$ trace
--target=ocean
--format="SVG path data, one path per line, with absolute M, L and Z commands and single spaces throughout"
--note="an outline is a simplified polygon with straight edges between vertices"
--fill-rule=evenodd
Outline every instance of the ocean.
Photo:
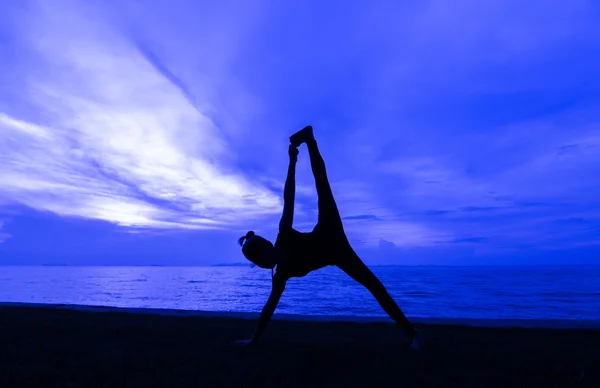
M 549 319 L 600 320 L 600 266 L 511 266 L 449 267 L 371 266 L 372 270 L 382 281 L 408 317 L 479 319 Z M 53 266 L 0 266 L 0 302 L 16 302 L 194 310 L 226 312 L 260 312 L 269 295 L 271 278 L 270 271 L 242 266 L 191 267 Z M 369 292 L 337 268 L 328 267 L 300 279 L 290 279 L 275 313 L 309 315 L 386 316 Z

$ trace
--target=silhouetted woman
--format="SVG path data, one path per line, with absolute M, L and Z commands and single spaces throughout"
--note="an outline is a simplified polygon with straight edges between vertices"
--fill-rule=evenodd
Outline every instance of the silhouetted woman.
M 318 148 L 310 125 L 290 137 L 289 155 L 290 159 L 284 190 L 284 205 L 283 212 L 279 225 L 279 231 L 275 245 L 250 231 L 238 241 L 246 258 L 260 268 L 277 269 L 272 279 L 272 291 L 261 313 L 257 329 L 252 339 L 235 342 L 248 344 L 257 342 L 264 331 L 275 310 L 286 285 L 287 280 L 293 277 L 302 277 L 313 271 L 331 265 L 336 266 L 370 291 L 384 310 L 407 334 L 411 340 L 411 348 L 416 349 L 422 346 L 422 336 L 411 324 L 381 282 L 362 261 L 354 251 L 347 239 L 339 212 L 328 181 L 324 162 Z M 298 152 L 297 147 L 306 142 L 309 153 L 312 172 L 315 178 L 318 197 L 318 221 L 312 232 L 302 233 L 292 228 L 295 198 L 295 169 Z

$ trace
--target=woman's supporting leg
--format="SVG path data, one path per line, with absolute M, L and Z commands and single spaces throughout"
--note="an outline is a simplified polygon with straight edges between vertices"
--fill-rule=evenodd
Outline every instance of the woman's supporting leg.
M 416 335 L 415 330 L 398 305 L 390 295 L 383 284 L 363 262 L 353 250 L 350 253 L 338 260 L 337 266 L 359 283 L 369 290 L 386 313 L 412 338 Z
M 342 227 L 342 222 L 328 179 L 325 164 L 317 146 L 317 142 L 313 139 L 306 142 L 309 153 L 311 167 L 315 180 L 318 197 L 318 209 L 319 213 L 318 220 L 318 224 L 331 226 Z

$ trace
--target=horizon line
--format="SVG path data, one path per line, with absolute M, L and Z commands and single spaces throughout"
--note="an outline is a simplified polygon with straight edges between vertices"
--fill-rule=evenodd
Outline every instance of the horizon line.
M 6 264 L 0 263 L 0 267 L 251 267 L 251 264 L 241 263 L 221 263 L 193 265 L 153 264 L 55 264 L 51 263 L 35 264 Z M 368 264 L 369 267 L 570 267 L 574 266 L 579 267 L 585 267 L 600 266 L 600 264 L 593 263 L 581 264 L 516 264 L 512 263 L 510 264 L 447 264 L 443 265 L 431 264 Z

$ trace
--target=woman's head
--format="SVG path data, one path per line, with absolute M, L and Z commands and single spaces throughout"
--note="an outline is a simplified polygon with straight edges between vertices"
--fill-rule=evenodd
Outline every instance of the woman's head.
M 274 246 L 271 242 L 264 238 L 255 234 L 253 231 L 249 231 L 246 235 L 239 238 L 238 241 L 239 245 L 242 246 L 242 252 L 247 259 L 261 268 L 272 269 L 277 265 L 277 257 Z

